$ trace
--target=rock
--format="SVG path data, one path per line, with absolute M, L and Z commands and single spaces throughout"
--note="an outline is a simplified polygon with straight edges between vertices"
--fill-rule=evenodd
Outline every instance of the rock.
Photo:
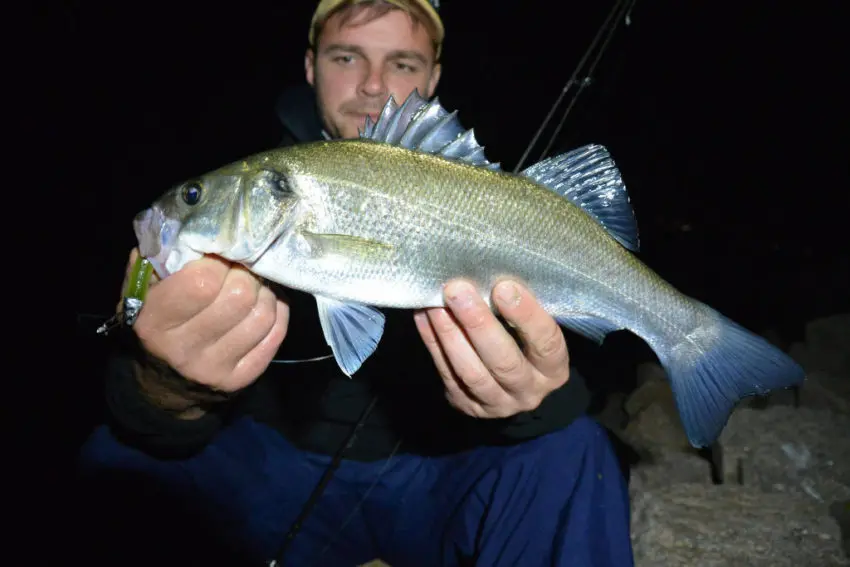
M 765 397 L 752 397 L 742 402 L 742 406 L 760 409 L 780 405 L 798 406 L 814 408 L 828 409 L 850 414 L 850 314 L 842 314 L 810 321 L 805 327 L 805 342 L 794 342 L 788 349 L 788 354 L 806 369 L 806 380 L 801 388 L 775 391 Z M 776 338 L 767 333 L 765 337 L 773 342 Z
M 728 482 L 738 482 L 740 475 L 745 486 L 771 492 L 796 493 L 827 504 L 839 500 L 850 499 L 850 443 L 847 436 L 850 431 L 850 415 L 818 409 L 778 406 L 760 410 L 741 408 L 734 412 L 720 438 L 724 461 L 724 479 Z
M 824 506 L 805 496 L 793 494 L 766 494 L 755 488 L 730 485 L 707 486 L 703 484 L 682 483 L 649 489 L 642 488 L 632 496 L 632 541 L 637 567 L 723 566 L 760 567 L 841 566 L 850 564 L 842 550 L 840 531 L 836 521 L 824 512 Z
M 668 485 L 670 481 L 683 482 L 700 482 L 711 483 L 713 478 L 722 476 L 717 446 L 700 451 L 690 445 L 678 412 L 670 384 L 663 369 L 657 363 L 645 363 L 639 369 L 639 386 L 625 401 L 623 408 L 628 418 L 626 427 L 618 433 L 619 438 L 640 456 L 640 465 L 630 473 L 637 476 L 637 482 L 653 485 L 657 482 Z
M 826 409 L 850 415 L 850 378 L 835 375 L 816 370 L 808 370 L 806 380 L 799 393 L 799 403 L 800 407 Z
M 626 400 L 623 406 L 628 418 L 628 423 L 622 435 L 624 439 L 639 451 L 657 452 L 667 450 L 692 452 L 679 416 L 670 384 L 666 379 L 666 375 L 659 365 L 653 363 L 641 364 L 639 371 L 639 385 Z
M 790 353 L 807 371 L 807 379 L 801 390 L 801 405 L 813 407 L 826 407 L 846 413 L 850 413 L 850 313 L 815 320 L 806 325 L 805 344 L 797 343 L 792 345 Z
M 844 550 L 848 557 L 850 557 L 850 500 L 832 503 L 834 504 L 830 506 L 830 514 L 837 522 L 842 534 L 843 544 Z
M 654 389 L 653 393 L 661 398 L 656 401 L 636 414 L 631 414 L 627 425 L 623 433 L 623 438 L 639 451 L 659 452 L 664 451 L 690 451 L 688 440 L 674 407 L 671 407 L 672 399 L 667 403 L 660 397 L 664 395 L 664 384 Z M 665 389 L 669 392 L 669 386 Z M 645 389 L 640 393 L 646 393 Z
M 810 357 L 808 368 L 812 370 L 820 370 L 838 376 L 850 379 L 850 313 L 836 315 L 815 320 L 807 324 L 805 334 L 805 344 Z
M 636 381 L 638 386 L 653 382 L 667 382 L 667 377 L 666 372 L 660 364 L 656 362 L 643 362 L 636 367 Z
M 638 381 L 639 387 L 622 403 L 629 420 L 620 437 L 641 452 L 642 460 L 631 470 L 629 487 L 632 500 L 632 537 L 637 566 L 827 566 L 850 565 L 850 394 L 850 314 L 814 320 L 806 326 L 805 343 L 793 343 L 787 350 L 807 371 L 807 381 L 800 389 L 775 392 L 767 398 L 749 398 L 733 412 L 708 460 L 697 455 L 687 442 L 666 376 L 658 365 L 642 365 Z M 711 472 L 720 473 L 724 484 L 713 484 Z M 775 333 L 765 333 L 772 342 L 781 343 Z
M 850 343 L 850 328 L 840 331 L 832 327 L 839 324 L 830 319 L 812 322 L 807 327 L 807 343 L 794 343 L 791 347 L 789 354 L 805 368 L 807 373 L 806 381 L 800 390 L 800 402 L 802 406 L 828 408 L 850 414 Z
M 683 483 L 691 485 L 712 485 L 710 462 L 694 453 L 678 452 L 666 452 L 645 458 L 630 470 L 629 490 L 636 494 L 646 490 L 662 489 L 673 484 Z
M 628 421 L 628 416 L 624 409 L 625 395 L 620 392 L 614 392 L 608 395 L 605 406 L 593 417 L 605 427 L 616 434 L 620 434 L 626 426 Z

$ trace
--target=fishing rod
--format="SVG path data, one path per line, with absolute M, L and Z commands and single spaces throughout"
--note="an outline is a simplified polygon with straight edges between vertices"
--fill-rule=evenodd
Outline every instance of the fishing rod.
M 578 97 L 590 85 L 592 74 L 608 46 L 620 20 L 624 20 L 626 25 L 630 25 L 630 14 L 636 0 L 617 0 L 576 68 L 540 126 L 514 169 L 514 173 L 518 173 L 567 93 L 578 83 L 579 87 L 566 109 L 540 157 L 543 159 L 555 141 Z M 292 542 L 298 534 L 332 478 L 377 403 L 377 394 L 372 398 L 345 441 L 333 457 L 331 462 L 297 517 L 284 536 L 274 558 L 269 561 L 269 567 L 276 567 L 281 565 Z M 324 548 L 320 555 L 327 551 L 341 531 L 349 522 L 365 500 L 372 488 L 371 486 L 343 522 L 342 526 Z M 333 355 L 298 360 L 273 360 L 277 363 L 297 363 L 318 361 L 333 357 Z M 385 465 L 376 477 L 373 484 L 377 483 L 384 470 L 399 448 L 402 441 L 398 440 Z M 582 73 L 582 69 L 601 40 L 602 44 L 586 73 Z M 578 82 L 579 75 L 583 75 L 582 80 Z
M 563 98 L 575 82 L 582 67 L 613 20 L 614 24 L 605 36 L 601 47 L 584 79 L 579 90 L 573 98 L 553 135 L 550 139 L 541 157 L 550 149 L 578 95 L 590 82 L 590 77 L 613 36 L 617 20 L 625 18 L 626 25 L 630 25 L 630 12 L 636 0 L 618 0 L 614 6 L 562 92 L 538 130 L 515 169 L 514 174 L 518 171 L 542 133 Z M 371 402 L 361 415 L 346 441 L 337 452 L 322 477 L 286 534 L 275 558 L 269 561 L 267 567 L 281 567 L 290 545 L 300 531 L 304 523 L 318 502 L 348 449 L 354 444 L 357 432 L 365 423 L 377 401 L 377 395 L 373 395 Z M 324 554 L 336 540 L 364 502 L 374 486 L 378 482 L 403 440 L 399 439 L 383 467 L 378 473 L 372 484 L 358 501 L 354 508 L 324 547 L 320 555 Z
M 578 90 L 573 96 L 556 128 L 537 161 L 544 159 L 557 138 L 568 116 L 579 96 L 592 82 L 592 75 L 614 35 L 619 21 L 623 20 L 627 27 L 631 24 L 630 15 L 636 0 L 617 0 L 575 69 L 530 142 L 525 149 L 513 172 L 519 172 L 563 99 L 573 86 L 578 83 Z M 88 313 L 77 313 L 77 321 L 80 325 L 83 319 L 100 319 L 103 323 L 97 328 L 97 334 L 106 334 L 123 322 L 123 313 L 109 317 L 101 316 Z M 127 305 L 130 315 L 127 322 L 131 324 L 140 309 L 147 286 L 146 279 L 144 285 L 135 281 L 136 287 L 142 291 L 142 298 L 131 305 Z M 286 360 L 276 359 L 270 362 L 281 364 L 289 364 L 320 361 L 333 357 L 333 354 L 311 358 Z M 603 43 L 586 73 L 580 73 L 601 39 Z M 580 74 L 584 75 L 581 81 L 577 81 Z
M 530 142 L 525 149 L 512 173 L 520 172 L 531 151 L 536 145 L 540 137 L 554 115 L 558 107 L 568 92 L 578 83 L 578 88 L 567 107 L 556 129 L 549 140 L 538 160 L 544 159 L 554 143 L 568 116 L 579 96 L 592 82 L 592 74 L 605 51 L 621 19 L 628 27 L 631 23 L 630 15 L 636 0 L 617 0 L 601 26 L 597 31 L 596 35 L 563 88 Z M 584 65 L 591 56 L 601 39 L 602 44 L 588 71 L 582 72 Z M 582 76 L 581 80 L 577 79 Z

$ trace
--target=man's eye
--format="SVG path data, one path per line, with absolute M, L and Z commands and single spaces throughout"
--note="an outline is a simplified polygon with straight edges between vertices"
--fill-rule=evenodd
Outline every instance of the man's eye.
M 354 57 L 350 55 L 341 55 L 334 58 L 334 61 L 338 63 L 345 64 L 351 63 L 354 59 Z
M 403 63 L 397 63 L 396 65 L 398 69 L 399 70 L 404 72 L 411 73 L 416 72 L 416 68 L 410 65 Z

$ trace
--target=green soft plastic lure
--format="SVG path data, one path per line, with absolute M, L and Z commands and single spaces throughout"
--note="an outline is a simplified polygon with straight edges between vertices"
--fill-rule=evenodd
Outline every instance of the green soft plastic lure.
M 151 262 L 140 256 L 136 260 L 131 271 L 123 298 L 123 309 L 104 323 L 97 329 L 97 333 L 104 335 L 120 325 L 132 326 L 136 319 L 145 301 L 153 270 Z M 334 357 L 332 354 L 307 359 L 287 360 L 278 359 L 270 361 L 274 363 L 298 363 L 319 361 Z
M 97 329 L 97 334 L 105 334 L 121 324 L 132 326 L 136 319 L 144 303 L 153 271 L 153 265 L 146 259 L 139 256 L 133 265 L 123 297 L 123 310 L 109 319 Z

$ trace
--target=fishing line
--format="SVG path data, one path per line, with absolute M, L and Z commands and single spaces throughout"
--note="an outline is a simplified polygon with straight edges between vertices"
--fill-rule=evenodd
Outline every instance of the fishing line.
M 593 62 L 565 111 L 559 123 L 545 148 L 541 153 L 538 160 L 544 159 L 556 140 L 569 114 L 582 91 L 592 83 L 592 76 L 595 69 L 616 31 L 618 23 L 621 19 L 625 19 L 628 26 L 630 21 L 628 15 L 633 7 L 636 0 L 623 0 L 624 5 L 614 22 Z
M 622 7 L 630 2 L 633 6 L 635 0 L 618 0 L 599 29 L 590 45 L 583 55 L 579 63 L 546 116 L 512 172 L 517 174 L 522 168 L 531 151 L 537 143 L 540 137 L 564 98 L 576 82 L 583 67 L 610 24 L 614 20 L 616 15 L 623 11 Z M 582 81 L 578 92 L 567 109 L 568 113 L 579 94 L 590 82 L 586 76 Z M 625 12 L 627 26 L 631 23 L 627 12 Z
M 590 78 L 617 28 L 616 21 L 625 16 L 626 25 L 630 24 L 629 14 L 636 0 L 618 0 L 607 17 L 581 61 L 543 122 L 515 168 L 514 173 L 518 171 L 541 135 L 565 95 L 575 83 L 581 69 L 611 22 L 615 22 L 606 35 L 600 50 L 563 116 L 555 132 L 549 141 L 541 157 L 545 156 L 557 136 L 578 96 L 590 83 Z M 315 506 L 338 467 L 345 453 L 353 444 L 357 431 L 362 427 L 377 401 L 377 395 L 365 410 L 352 431 L 348 440 L 337 453 L 287 534 L 277 556 L 269 565 L 273 567 L 281 566 L 287 548 L 300 529 L 304 521 Z M 337 530 L 332 538 L 323 548 L 316 559 L 321 558 L 342 534 L 345 528 L 355 516 L 388 467 L 403 441 L 399 440 L 369 487 Z
M 626 25 L 630 25 L 629 14 L 636 0 L 618 0 L 597 32 L 592 42 L 569 79 L 525 150 L 514 169 L 514 173 L 519 172 L 563 99 L 576 83 L 582 69 L 613 20 L 614 21 L 588 71 L 579 83 L 579 87 L 566 109 L 555 131 L 549 140 L 539 159 L 543 159 L 555 141 L 578 97 L 591 82 L 590 78 L 617 28 L 617 21 L 624 16 Z M 269 563 L 270 567 L 282 565 L 282 561 L 289 546 L 314 508 L 347 452 L 353 444 L 358 433 L 363 426 L 377 403 L 377 396 L 374 396 L 354 427 L 343 445 L 339 449 L 285 536 L 276 558 Z M 337 539 L 368 497 L 396 453 L 401 444 L 399 440 L 373 482 L 343 522 L 333 539 L 324 547 L 319 556 L 323 555 Z M 270 362 L 282 364 L 289 364 L 320 361 L 332 358 L 333 354 L 305 359 L 295 360 L 276 359 Z M 79 313 L 78 322 L 83 318 L 109 319 L 86 313 Z
M 273 359 L 270 363 L 283 364 L 291 364 L 312 362 L 316 362 L 332 358 L 335 355 L 331 354 L 309 358 L 303 359 Z M 108 316 L 90 313 L 77 313 L 77 320 L 78 324 L 82 324 L 83 320 L 87 319 L 105 322 L 111 318 Z
M 287 364 L 299 363 L 320 361 L 328 359 L 333 358 L 333 354 L 316 357 L 304 359 L 295 359 L 289 360 L 279 359 L 275 359 L 271 361 L 272 363 Z

